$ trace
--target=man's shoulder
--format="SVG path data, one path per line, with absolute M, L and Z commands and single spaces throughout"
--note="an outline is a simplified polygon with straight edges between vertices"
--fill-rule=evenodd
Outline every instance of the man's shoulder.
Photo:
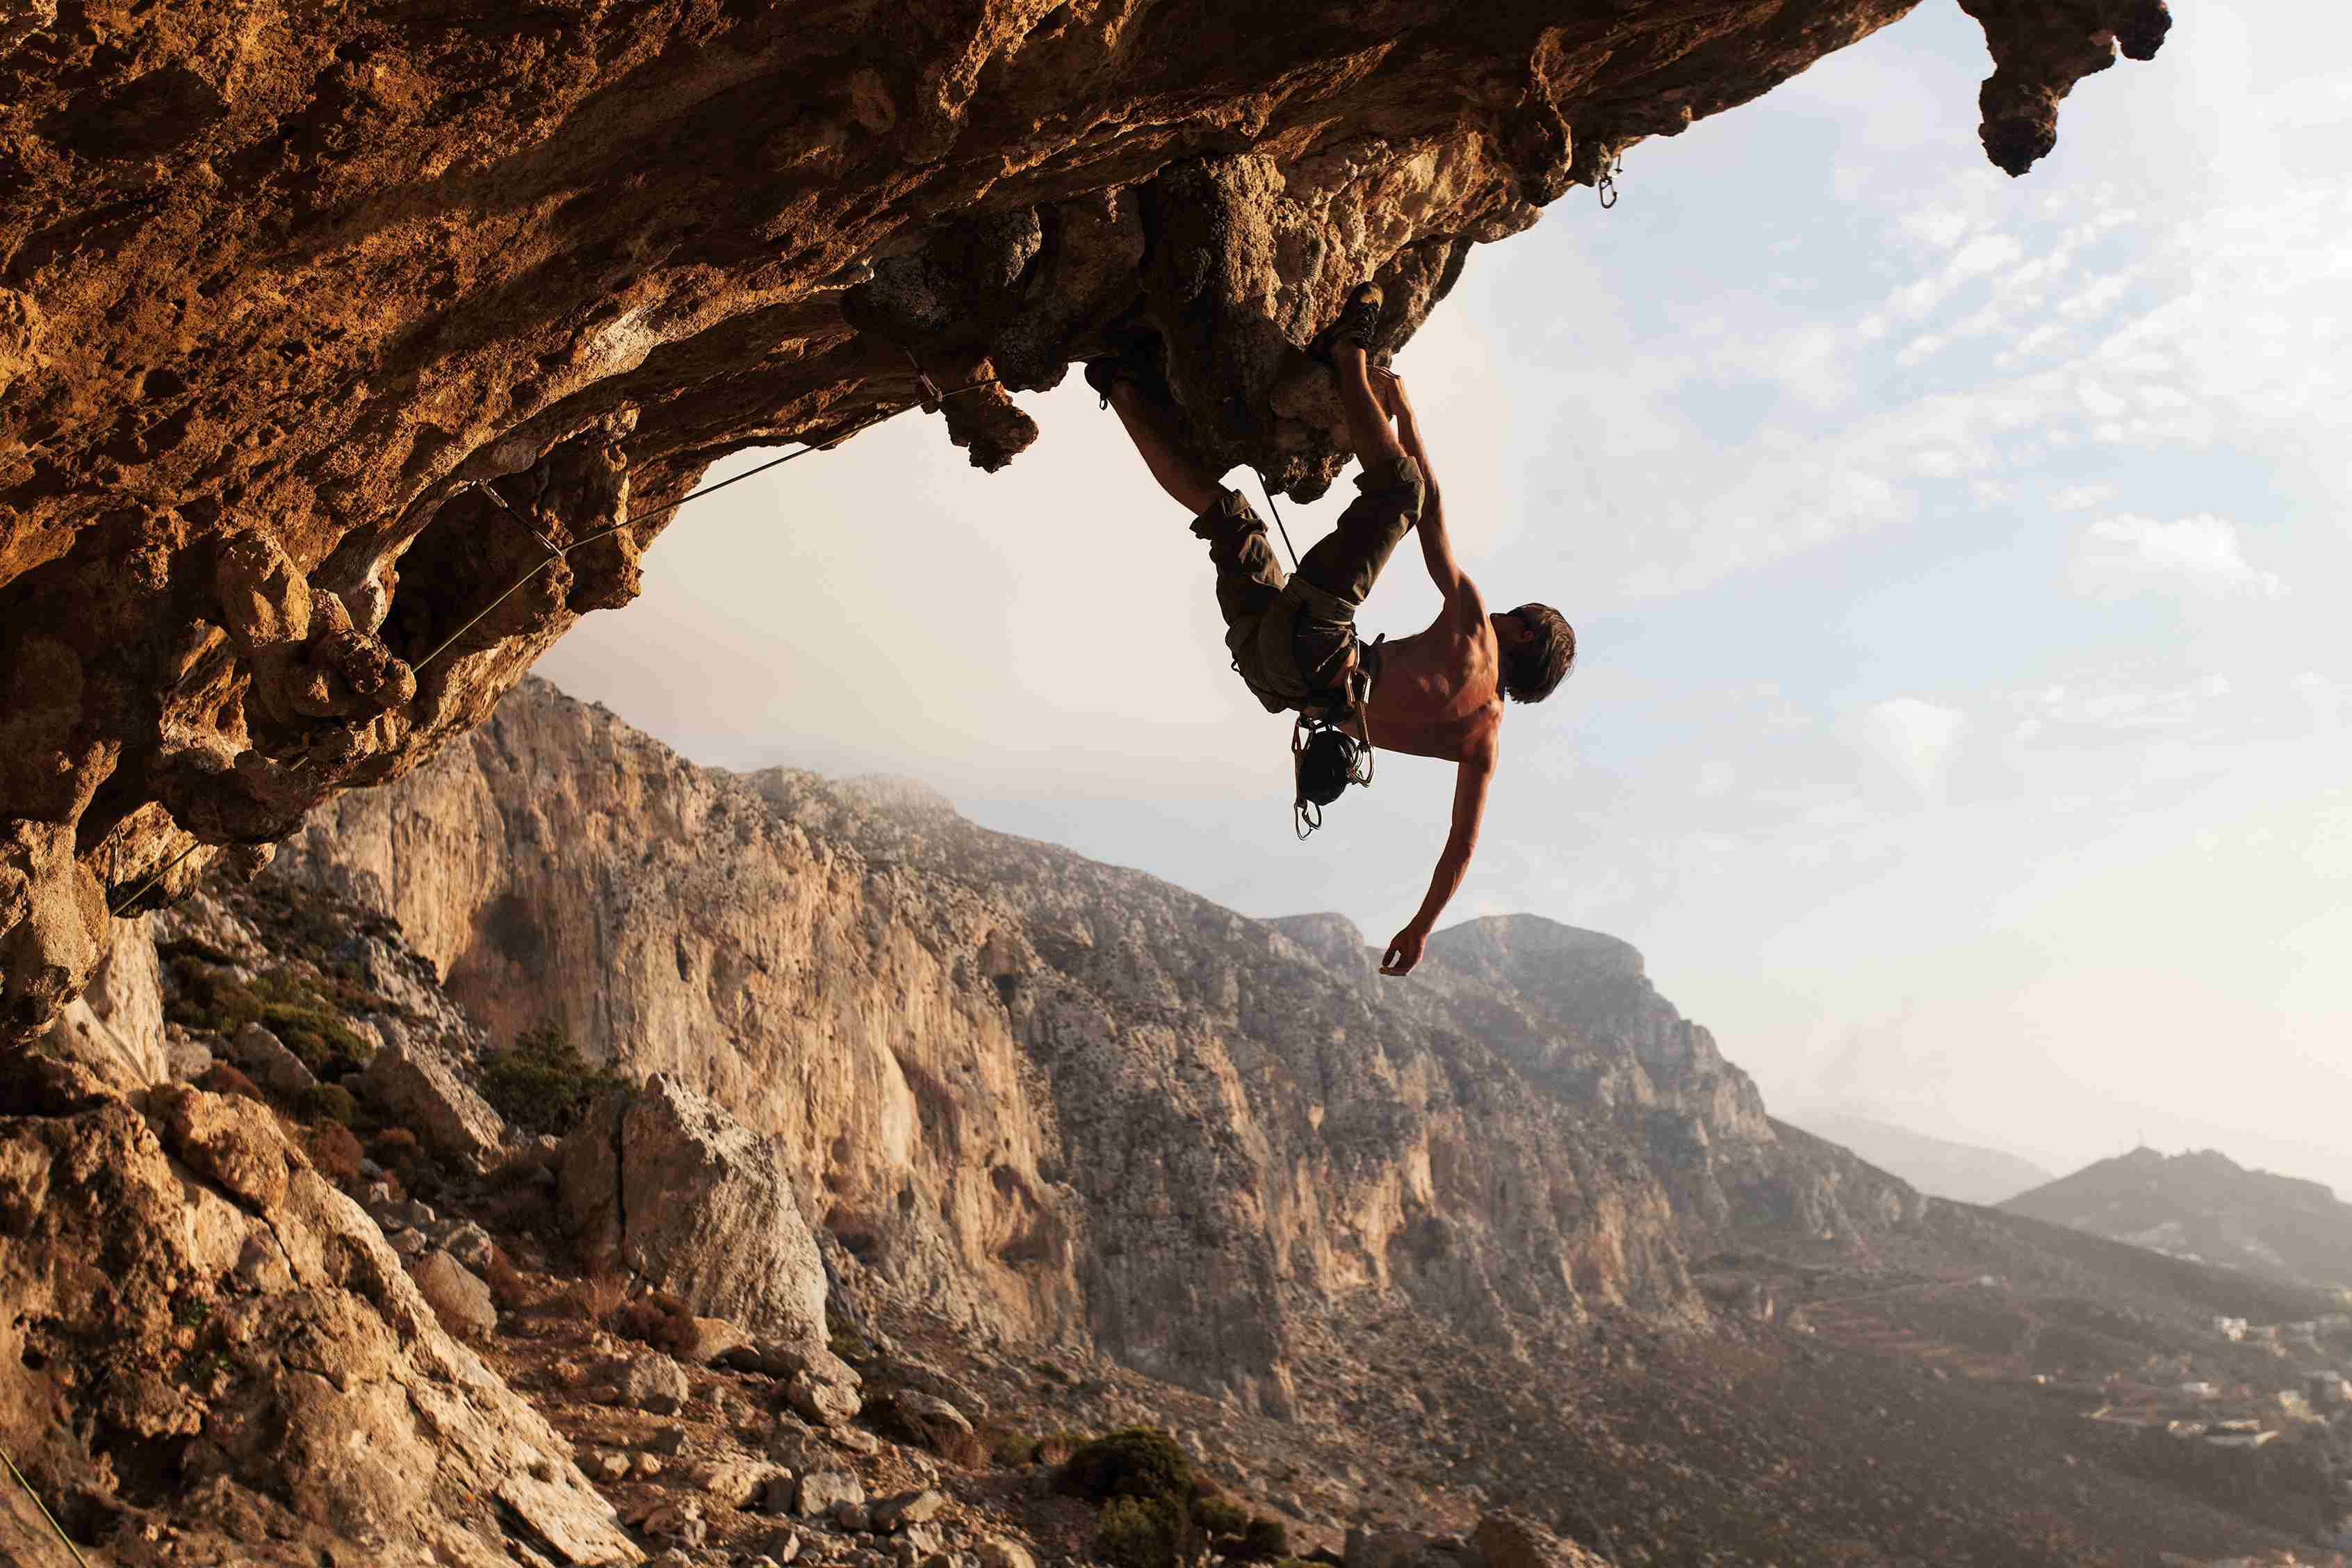
M 1503 700 L 1498 692 L 1488 703 L 1469 716 L 1461 737 L 1458 759 L 1464 766 L 1481 771 L 1489 770 L 1496 764 L 1499 750 L 1499 733 L 1503 714 Z

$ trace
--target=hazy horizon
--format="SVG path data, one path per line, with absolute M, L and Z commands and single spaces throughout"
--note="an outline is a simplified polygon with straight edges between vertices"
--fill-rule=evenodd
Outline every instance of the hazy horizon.
M 2352 17 L 2278 17 L 2213 0 L 2185 11 L 2158 61 L 2086 79 L 2065 103 L 2058 152 L 2021 182 L 1987 166 L 1974 135 L 1982 37 L 1959 13 L 1925 9 L 1750 105 L 1631 152 L 1613 213 L 1573 191 L 1530 234 L 1474 252 L 1458 290 L 1402 355 L 1466 565 L 1493 600 L 1558 602 L 1580 629 L 1580 669 L 1549 704 L 1511 713 L 1487 834 L 1445 923 L 1508 910 L 1611 932 L 1641 948 L 1659 989 L 1757 1078 L 1775 1110 L 1825 1102 L 2066 1172 L 2144 1140 L 2352 1188 L 2344 1047 L 2352 1037 L 2352 657 L 2330 590 L 2352 571 L 2340 427 L 2351 407 L 2342 260 L 2352 147 Z M 1055 393 L 1024 397 L 1045 435 L 1003 474 L 980 476 L 919 412 L 688 509 L 648 554 L 642 602 L 583 622 L 540 669 L 704 763 L 904 774 L 940 790 L 976 821 L 1143 868 L 1253 916 L 1339 910 L 1379 944 L 1412 912 L 1443 837 L 1451 770 L 1399 757 L 1306 846 L 1289 837 L 1285 738 L 1226 668 L 1205 559 L 1075 373 Z M 1436 600 L 1408 550 L 1367 607 L 1369 630 L 1413 630 Z M 1284 509 L 1302 548 L 1338 509 Z

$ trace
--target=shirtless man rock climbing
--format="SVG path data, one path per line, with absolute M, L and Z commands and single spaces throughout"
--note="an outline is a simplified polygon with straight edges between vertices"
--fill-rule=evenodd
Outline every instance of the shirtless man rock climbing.
M 1192 531 L 1208 542 L 1234 668 L 1269 711 L 1328 708 L 1360 664 L 1373 678 L 1362 717 L 1378 749 L 1451 761 L 1458 766 L 1449 833 L 1421 909 L 1386 948 L 1381 972 L 1402 976 L 1419 963 L 1429 932 L 1463 879 L 1473 852 L 1496 757 L 1505 700 L 1539 702 L 1563 680 L 1575 657 L 1574 631 L 1556 609 L 1535 603 L 1493 616 L 1451 552 L 1439 490 L 1402 381 L 1367 359 L 1382 303 L 1377 285 L 1360 286 L 1321 352 L 1335 373 L 1360 468 L 1358 497 L 1286 580 L 1261 521 L 1240 492 L 1223 488 L 1178 447 L 1173 413 L 1146 371 L 1132 360 L 1091 361 L 1087 377 L 1116 411 L 1158 483 L 1195 517 Z M 1358 639 L 1353 618 L 1394 548 L 1417 523 L 1424 563 L 1444 603 L 1433 625 L 1416 635 L 1368 647 Z

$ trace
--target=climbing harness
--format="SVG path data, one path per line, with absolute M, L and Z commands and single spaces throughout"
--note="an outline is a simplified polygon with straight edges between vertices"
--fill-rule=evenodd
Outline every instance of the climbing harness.
M 1339 688 L 1317 707 L 1298 710 L 1291 737 L 1295 789 L 1292 816 L 1295 837 L 1303 841 L 1322 826 L 1322 808 L 1337 800 L 1349 784 L 1368 787 L 1373 783 L 1375 760 L 1368 711 L 1373 676 L 1360 659 L 1344 673 Z M 1296 573 L 1299 560 L 1262 470 L 1254 470 Z M 1382 633 L 1369 646 L 1376 650 L 1386 638 Z M 1352 721 L 1360 731 L 1360 738 L 1345 728 Z
M 1614 178 L 1622 169 L 1622 154 L 1612 158 L 1607 168 L 1601 173 L 1595 185 L 1600 205 L 1605 210 L 1613 208 L 1619 199 Z
M 1371 687 L 1371 675 L 1359 664 L 1342 678 L 1343 701 L 1310 711 L 1302 710 L 1295 720 L 1291 739 L 1296 792 L 1292 810 L 1295 836 L 1302 841 L 1322 826 L 1322 808 L 1337 800 L 1349 784 L 1369 788 L 1374 778 L 1375 755 L 1369 725 L 1368 706 Z M 1361 740 L 1344 728 L 1351 719 L 1362 729 Z
M 410 668 L 418 675 L 482 620 L 548 567 L 575 552 L 630 527 L 655 520 L 698 500 L 761 474 L 812 451 L 832 449 L 861 431 L 904 411 L 904 407 L 876 410 L 835 434 L 807 442 L 793 451 L 590 534 L 567 546 L 559 545 L 526 520 L 485 480 L 464 480 L 459 488 L 485 494 L 500 511 L 516 520 L 549 554 L 531 567 Z M 1002 383 L 992 375 L 942 392 L 917 363 L 920 405 L 928 412 L 938 412 L 947 398 Z M 195 839 L 109 910 L 110 918 L 119 918 L 204 844 Z M 289 766 L 297 772 L 310 762 L 307 754 Z

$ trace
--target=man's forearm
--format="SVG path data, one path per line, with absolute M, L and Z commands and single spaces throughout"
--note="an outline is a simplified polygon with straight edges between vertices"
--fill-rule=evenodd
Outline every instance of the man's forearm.
M 1411 923 L 1412 927 L 1425 933 L 1431 931 L 1464 879 L 1470 858 L 1470 851 L 1466 848 L 1458 851 L 1449 847 L 1437 864 L 1423 904 Z
M 1397 418 L 1398 437 L 1406 456 L 1412 458 L 1420 468 L 1425 488 L 1433 491 L 1435 485 L 1426 450 L 1423 444 L 1417 423 L 1410 405 L 1400 407 Z

